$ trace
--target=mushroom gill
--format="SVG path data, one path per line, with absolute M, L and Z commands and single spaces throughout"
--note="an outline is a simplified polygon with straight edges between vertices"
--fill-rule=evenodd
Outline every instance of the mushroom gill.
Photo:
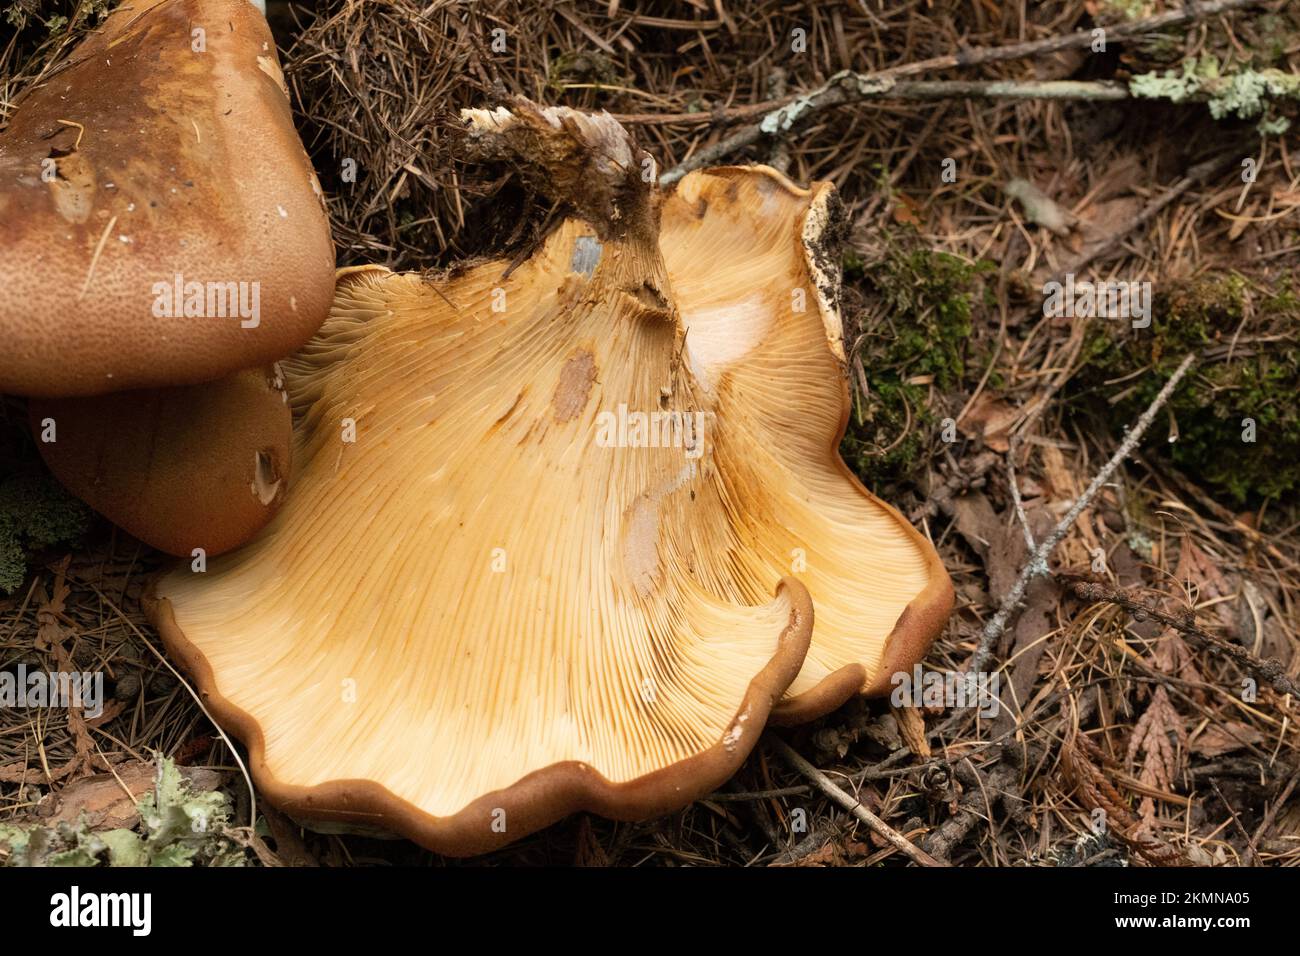
M 684 333 L 684 360 L 719 419 L 717 459 L 736 536 L 749 546 L 734 550 L 730 575 L 719 591 L 739 600 L 753 599 L 774 576 L 793 574 L 809 588 L 817 618 L 806 663 L 773 716 L 778 723 L 800 722 L 825 714 L 856 693 L 886 693 L 892 676 L 920 660 L 948 617 L 954 592 L 934 548 L 893 508 L 866 491 L 837 453 L 850 410 L 844 335 L 838 307 L 838 262 L 833 234 L 839 212 L 833 189 L 827 182 L 803 190 L 769 167 L 721 167 L 687 174 L 663 205 L 660 243 Z
M 819 712 L 879 683 L 883 668 L 918 659 L 946 615 L 951 589 L 929 543 L 853 481 L 835 452 L 846 410 L 842 344 L 822 243 L 831 208 L 829 186 L 807 194 L 769 170 L 716 170 L 686 178 L 659 215 L 652 162 L 612 119 L 516 101 L 513 110 L 467 111 L 471 140 L 484 155 L 509 155 L 573 212 L 517 269 L 495 260 L 441 282 L 371 266 L 340 271 L 330 320 L 284 368 L 296 420 L 294 492 L 260 538 L 197 573 L 184 566 L 157 581 L 147 607 L 169 646 L 196 675 L 218 715 L 247 741 L 255 776 L 270 799 L 305 817 L 384 825 L 443 853 L 483 852 L 582 808 L 624 820 L 676 809 L 721 783 L 744 760 L 774 705 L 793 683 L 792 716 Z M 830 608 L 824 647 L 808 653 L 814 627 L 809 589 Z

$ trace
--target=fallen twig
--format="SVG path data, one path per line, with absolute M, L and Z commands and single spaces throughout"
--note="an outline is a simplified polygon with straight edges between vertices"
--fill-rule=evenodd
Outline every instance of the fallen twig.
M 822 109 L 872 98 L 926 99 L 977 96 L 1005 98 L 1128 99 L 1131 94 L 1123 84 L 1073 81 L 933 81 L 899 82 L 902 78 L 933 71 L 1007 60 L 1090 46 L 1097 41 L 1093 30 L 1085 30 L 1041 40 L 969 50 L 870 73 L 840 72 L 817 89 L 790 98 L 762 114 L 755 111 L 773 104 L 761 104 L 730 115 L 760 115 L 760 120 L 705 148 L 659 176 L 661 185 L 670 185 L 692 170 L 708 165 L 765 137 L 784 135 Z M 1183 23 L 1258 4 L 1261 0 L 1219 0 L 1189 5 L 1148 18 L 1105 28 L 1108 41 Z M 715 114 L 676 114 L 659 118 L 660 122 L 711 121 Z M 626 115 L 618 117 L 623 123 L 654 122 L 654 117 Z
M 1282 664 L 1274 659 L 1261 659 L 1246 649 L 1196 628 L 1194 615 L 1190 610 L 1180 616 L 1170 615 L 1136 598 L 1125 590 L 1094 582 L 1079 582 L 1074 585 L 1075 593 L 1084 600 L 1109 603 L 1121 607 L 1138 621 L 1148 618 L 1179 631 L 1203 647 L 1208 647 L 1230 658 L 1281 694 L 1289 694 L 1300 700 L 1300 686 L 1287 675 Z
M 982 631 L 980 642 L 970 661 L 966 672 L 972 676 L 982 670 L 990 655 L 993 644 L 997 641 L 1010 621 L 1030 581 L 1035 575 L 1048 573 L 1047 560 L 1062 539 L 1119 465 L 1137 445 L 1146 430 L 1191 366 L 1195 357 L 1194 353 L 1186 356 L 1147 409 L 1143 413 L 1110 459 L 1095 476 L 1089 486 L 1027 560 L 1016 581 Z
M 1006 461 L 1008 474 L 1008 482 L 1018 522 L 1021 526 L 1028 551 L 1032 554 L 1038 546 L 1034 540 L 1024 508 L 1022 498 L 1019 490 L 1015 467 L 1015 459 L 1019 450 L 1019 443 L 1018 436 L 1013 435 L 1010 440 Z
M 862 806 L 861 802 L 839 787 L 827 776 L 799 754 L 783 740 L 770 734 L 768 739 L 780 754 L 792 767 L 810 780 L 829 797 L 901 852 L 918 864 L 924 866 L 947 866 L 916 846 L 878 817 Z
M 1092 29 L 1019 43 L 975 48 L 881 70 L 875 76 L 899 78 L 927 72 L 1024 58 L 1094 45 L 1097 38 Z M 1113 40 L 1209 18 L 1215 15 L 1262 4 L 1262 0 L 1219 0 L 1209 3 L 1192 3 L 1151 17 L 1105 27 L 1107 40 Z M 708 124 L 719 119 L 739 120 L 771 113 L 797 97 L 792 95 L 758 103 L 736 106 L 717 111 L 701 112 L 615 114 L 620 123 L 635 125 Z

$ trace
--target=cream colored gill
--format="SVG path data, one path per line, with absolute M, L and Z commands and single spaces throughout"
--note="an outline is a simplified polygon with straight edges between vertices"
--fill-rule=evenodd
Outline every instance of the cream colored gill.
M 716 399 L 719 420 L 717 458 L 725 509 L 736 517 L 736 533 L 749 546 L 739 551 L 733 573 L 709 584 L 716 593 L 744 602 L 764 593 L 774 578 L 792 574 L 808 586 L 815 612 L 812 646 L 786 698 L 805 693 L 843 665 L 863 664 L 867 687 L 877 675 L 888 637 L 906 608 L 929 585 L 933 571 L 930 546 L 893 510 L 865 491 L 841 463 L 836 446 L 847 401 L 840 318 L 827 298 L 819 296 L 810 262 L 827 214 L 824 193 L 799 189 L 766 168 L 726 168 L 689 174 L 666 201 L 662 212 L 661 245 L 691 357 Z
M 575 241 L 589 230 L 570 222 L 551 236 L 543 251 L 502 281 L 503 264 L 491 262 L 433 290 L 421 279 L 369 268 L 342 275 L 332 317 L 306 351 L 283 366 L 299 421 L 293 492 L 266 534 L 237 554 L 212 560 L 205 575 L 182 569 L 163 580 L 158 595 L 171 601 L 178 627 L 213 667 L 217 691 L 264 729 L 267 769 L 282 783 L 308 786 L 335 780 L 374 780 L 427 813 L 444 817 L 549 765 L 578 760 L 617 783 L 637 779 L 735 738 L 735 721 L 750 684 L 776 654 L 792 611 L 789 598 L 766 593 L 743 606 L 700 583 L 700 567 L 726 561 L 742 545 L 719 502 L 725 497 L 711 448 L 687 471 L 682 448 L 601 448 L 595 441 L 600 412 L 662 409 L 677 340 L 669 317 L 638 314 L 634 296 L 603 292 L 600 283 L 622 284 L 639 269 L 636 249 L 608 249 L 590 280 L 569 270 Z M 693 385 L 680 381 L 669 406 L 698 404 Z

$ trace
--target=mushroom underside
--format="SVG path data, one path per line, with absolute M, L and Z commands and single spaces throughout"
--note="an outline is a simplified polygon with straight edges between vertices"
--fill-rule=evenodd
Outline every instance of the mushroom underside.
M 793 721 L 829 710 L 921 656 L 948 612 L 952 590 L 929 542 L 855 481 L 835 452 L 848 414 L 842 333 L 816 245 L 831 213 L 829 187 L 803 191 L 767 168 L 727 168 L 688 175 L 663 205 L 660 232 L 611 233 L 570 218 L 517 270 L 492 261 L 441 283 L 369 266 L 341 272 L 330 319 L 307 347 L 282 365 L 297 418 L 294 491 L 261 537 L 198 574 L 181 567 L 156 583 L 150 611 L 169 645 L 196 674 L 218 713 L 249 743 L 255 773 L 271 798 L 308 817 L 380 823 L 445 853 L 481 852 L 581 808 L 627 819 L 677 808 L 722 782 L 744 759 L 773 708 Z

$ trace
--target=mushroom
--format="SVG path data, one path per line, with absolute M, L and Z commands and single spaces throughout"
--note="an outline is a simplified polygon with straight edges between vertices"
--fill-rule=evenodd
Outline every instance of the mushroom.
M 44 82 L 29 90 L 0 141 L 0 313 L 0 391 L 28 396 L 38 446 L 55 476 L 97 510 L 147 543 L 175 555 L 215 554 L 243 543 L 269 520 L 283 499 L 289 472 L 290 415 L 271 363 L 302 345 L 325 320 L 332 295 L 334 255 L 321 189 L 294 127 L 275 47 L 264 16 L 250 0 L 137 0 L 119 7 Z
M 240 372 L 213 383 L 118 393 L 93 398 L 31 399 L 28 412 L 40 452 L 53 473 L 74 495 L 145 543 L 170 554 L 205 559 L 244 543 L 265 525 L 283 502 L 289 475 L 292 422 L 280 371 L 274 366 Z
M 835 209 L 829 185 L 801 191 L 772 170 L 721 169 L 686 177 L 659 215 L 653 162 L 612 118 L 515 101 L 512 109 L 466 111 L 471 143 L 487 156 L 506 156 L 572 212 L 519 267 L 489 261 L 441 282 L 371 266 L 340 271 L 332 315 L 309 345 L 282 365 L 297 420 L 295 492 L 261 536 L 197 574 L 184 566 L 154 581 L 145 606 L 169 648 L 193 673 L 218 718 L 246 741 L 253 773 L 269 799 L 305 819 L 384 825 L 444 854 L 482 853 L 582 808 L 623 820 L 674 810 L 720 784 L 745 759 L 773 706 L 793 683 L 787 713 L 803 718 L 882 683 L 883 670 L 917 660 L 946 617 L 952 589 L 929 543 L 853 480 L 834 452 L 846 418 L 844 354 L 828 245 Z
M 0 334 L 0 392 L 29 396 L 62 397 L 204 382 L 273 362 L 301 346 L 327 317 L 332 292 L 334 255 L 321 189 L 293 125 L 286 89 L 267 21 L 249 0 L 137 0 L 120 6 L 74 50 L 65 64 L 25 94 L 0 142 Z

